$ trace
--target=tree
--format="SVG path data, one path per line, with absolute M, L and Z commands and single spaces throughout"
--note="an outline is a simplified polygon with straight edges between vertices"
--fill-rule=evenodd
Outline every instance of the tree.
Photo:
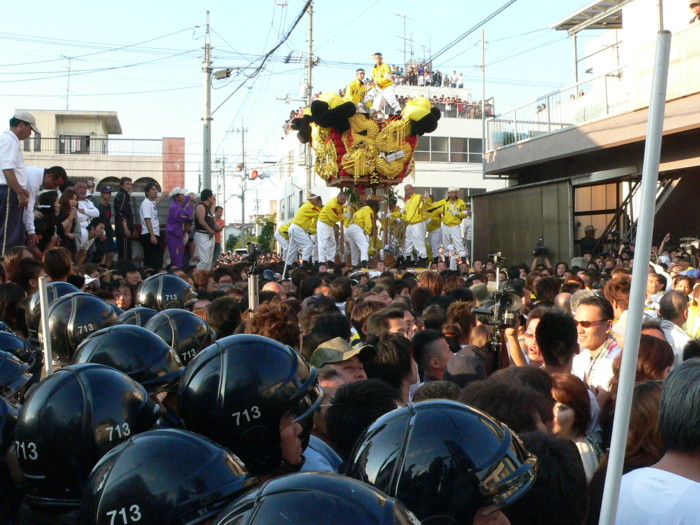
M 268 214 L 270 215 L 261 216 L 256 219 L 256 223 L 262 226 L 260 233 L 256 241 L 260 244 L 261 250 L 264 254 L 273 251 L 274 244 L 275 218 L 274 214 Z
M 237 236 L 233 234 L 230 234 L 226 240 L 225 243 L 225 251 L 228 252 L 232 252 L 235 248 L 238 243 L 239 239 L 240 236 Z

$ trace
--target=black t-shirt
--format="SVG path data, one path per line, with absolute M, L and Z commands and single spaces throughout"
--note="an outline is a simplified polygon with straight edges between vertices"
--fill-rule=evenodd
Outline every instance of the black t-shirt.
M 205 207 L 205 222 L 214 232 L 216 227 L 214 216 L 211 210 L 211 207 L 202 203 L 197 204 L 197 208 L 201 206 Z M 195 231 L 206 233 L 210 232 L 200 223 L 197 212 L 197 209 L 195 209 L 194 220 L 195 227 Z

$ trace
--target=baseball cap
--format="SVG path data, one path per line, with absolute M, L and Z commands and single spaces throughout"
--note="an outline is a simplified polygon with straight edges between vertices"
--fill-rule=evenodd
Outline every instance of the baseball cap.
M 591 225 L 589 225 L 585 227 L 584 231 L 596 231 L 595 227 Z
M 364 345 L 353 348 L 347 341 L 340 337 L 336 337 L 318 346 L 311 356 L 310 363 L 317 368 L 321 368 L 327 364 L 338 363 L 348 360 L 357 355 L 363 363 L 368 361 L 374 358 L 376 354 L 376 348 L 370 345 Z
M 40 133 L 40 132 L 36 124 L 36 119 L 31 113 L 23 111 L 14 113 L 14 118 L 30 124 L 32 130 L 36 133 Z
M 113 190 L 111 186 L 109 185 L 104 185 L 100 187 L 100 193 L 112 193 Z
M 171 191 L 169 196 L 174 197 L 178 195 L 185 195 L 188 193 L 186 189 L 180 187 L 176 187 L 172 190 Z

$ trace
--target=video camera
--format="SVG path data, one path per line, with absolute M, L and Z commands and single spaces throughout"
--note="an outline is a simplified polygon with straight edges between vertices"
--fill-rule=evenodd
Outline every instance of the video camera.
M 548 254 L 548 248 L 544 245 L 543 238 L 540 236 L 534 246 L 532 253 L 533 256 L 538 257 L 543 256 L 547 256 Z
M 522 301 L 519 295 L 514 292 L 505 290 L 498 290 L 491 293 L 489 298 L 472 310 L 477 316 L 480 322 L 488 325 L 502 327 L 510 327 L 515 325 L 518 314 L 522 306 Z

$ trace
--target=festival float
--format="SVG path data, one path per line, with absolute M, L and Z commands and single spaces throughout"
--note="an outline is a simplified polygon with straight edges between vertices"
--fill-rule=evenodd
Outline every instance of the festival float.
M 334 92 L 324 92 L 305 109 L 302 117 L 292 120 L 292 127 L 301 143 L 310 144 L 314 154 L 313 170 L 328 186 L 346 190 L 356 202 L 369 198 L 383 202 L 382 224 L 383 238 L 380 246 L 379 240 L 373 237 L 370 253 L 388 245 L 389 235 L 387 224 L 389 216 L 386 204 L 392 197 L 391 187 L 399 184 L 415 170 L 414 153 L 420 136 L 436 131 L 441 112 L 432 106 L 428 98 L 422 96 L 407 101 L 400 115 L 387 117 L 380 111 L 367 111 L 363 105 L 356 105 Z

